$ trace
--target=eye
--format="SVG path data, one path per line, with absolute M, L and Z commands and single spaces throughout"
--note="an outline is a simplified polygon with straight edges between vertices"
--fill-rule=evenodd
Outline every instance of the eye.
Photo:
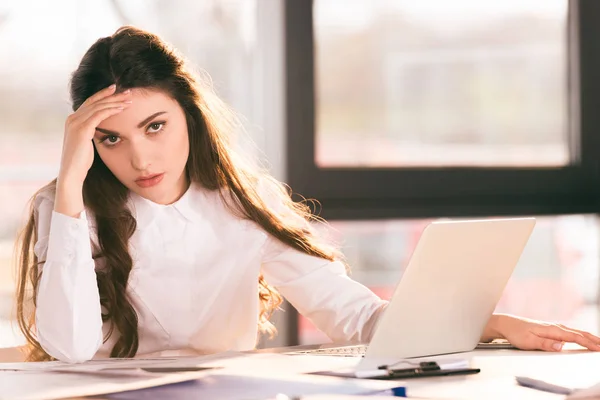
M 120 137 L 115 135 L 105 135 L 101 140 L 101 144 L 102 142 L 105 146 L 109 147 L 113 146 L 117 144 L 121 141 Z
M 150 133 L 156 133 L 162 130 L 165 124 L 164 122 L 155 122 L 151 124 L 148 127 L 147 131 Z

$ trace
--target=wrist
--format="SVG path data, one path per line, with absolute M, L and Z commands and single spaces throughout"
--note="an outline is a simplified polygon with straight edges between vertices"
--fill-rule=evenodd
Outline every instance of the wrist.
M 57 181 L 55 200 L 54 207 L 54 211 L 78 219 L 84 209 L 83 198 L 83 184 L 76 181 L 77 180 L 70 181 L 59 177 Z
M 81 179 L 80 177 L 74 176 L 71 174 L 64 173 L 63 171 L 60 171 L 57 180 L 57 190 L 61 189 L 60 190 L 68 192 L 75 192 L 82 191 L 83 185 L 85 178 Z
M 500 314 L 493 314 L 488 321 L 481 338 L 481 342 L 490 342 L 495 339 L 505 339 L 503 332 L 502 326 L 508 316 Z

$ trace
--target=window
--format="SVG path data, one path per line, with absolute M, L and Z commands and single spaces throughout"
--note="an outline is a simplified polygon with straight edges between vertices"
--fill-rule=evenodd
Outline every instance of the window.
M 381 0 L 373 1 L 348 1 L 341 10 L 337 0 L 315 0 L 313 5 L 315 45 L 316 118 L 316 164 L 321 167 L 492 166 L 563 166 L 569 164 L 567 76 L 567 18 L 568 4 L 565 0 L 479 3 L 465 0 L 448 2 L 432 0 L 416 1 Z
M 595 213 L 600 199 L 599 159 L 600 144 L 596 136 L 597 72 L 599 61 L 594 43 L 597 32 L 598 4 L 590 1 L 504 2 L 485 6 L 475 2 L 397 1 L 349 2 L 342 11 L 329 0 L 286 3 L 286 36 L 288 181 L 302 196 L 319 199 L 323 206 L 323 216 L 328 219 L 421 218 L 444 216 L 464 216 Z

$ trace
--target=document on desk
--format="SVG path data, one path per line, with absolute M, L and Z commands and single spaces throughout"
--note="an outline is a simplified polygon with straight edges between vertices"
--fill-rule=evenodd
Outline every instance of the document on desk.
M 219 367 L 199 366 L 203 362 L 214 362 L 237 356 L 237 351 L 197 357 L 136 359 L 99 359 L 77 364 L 58 362 L 0 363 L 0 399 L 52 399 L 98 395 L 134 390 L 182 382 L 197 379 L 207 375 Z
M 0 363 L 0 371 L 38 371 L 71 372 L 91 373 L 100 371 L 119 370 L 154 369 L 159 368 L 188 371 L 201 364 L 243 356 L 243 353 L 237 352 L 224 352 L 222 353 L 203 356 L 185 357 L 141 358 L 133 358 L 119 359 L 115 358 L 101 359 L 96 359 L 81 363 L 74 364 L 57 361 L 10 363 Z
M 52 399 L 98 395 L 117 400 L 144 398 L 149 399 L 186 399 L 194 398 L 213 399 L 268 398 L 281 393 L 291 397 L 325 393 L 355 395 L 373 394 L 404 386 L 400 381 L 375 381 L 306 375 L 302 373 L 316 370 L 320 367 L 336 367 L 349 362 L 338 357 L 329 360 L 313 357 L 293 357 L 274 354 L 230 354 L 226 357 L 222 354 L 209 357 L 209 361 L 204 357 L 183 358 L 175 360 L 121 360 L 115 363 L 108 360 L 84 363 L 64 372 L 59 372 L 65 365 L 54 363 L 51 370 L 38 365 L 27 370 L 9 371 L 0 371 L 0 399 L 21 399 L 25 400 Z M 150 365 L 183 368 L 193 366 L 211 369 L 196 371 L 160 374 L 147 372 Z
M 393 389 L 402 386 L 402 382 L 348 379 L 320 376 L 310 376 L 297 374 L 264 376 L 252 375 L 232 375 L 225 373 L 217 373 L 203 378 L 179 384 L 113 394 L 106 396 L 107 399 L 116 400 L 133 400 L 142 398 L 146 400 L 160 400 L 164 399 L 179 400 L 199 399 L 208 400 L 264 399 L 287 398 L 303 398 L 310 395 L 325 394 L 350 395 L 371 395 L 392 393 Z
M 162 374 L 142 372 L 135 376 L 131 374 L 112 374 L 108 377 L 102 373 L 68 373 L 49 371 L 32 371 L 6 371 L 0 372 L 0 399 L 22 400 L 53 399 L 58 399 L 99 395 L 128 391 L 194 380 L 207 375 L 209 371 L 199 371 L 175 373 L 166 373 Z

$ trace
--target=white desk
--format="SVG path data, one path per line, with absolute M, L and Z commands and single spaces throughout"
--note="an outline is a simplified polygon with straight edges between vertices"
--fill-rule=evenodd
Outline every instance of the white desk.
M 473 375 L 409 379 L 404 381 L 409 397 L 436 399 L 559 399 L 565 397 L 519 386 L 514 379 L 518 375 L 544 379 L 557 384 L 569 384 L 578 387 L 589 387 L 600 381 L 600 354 L 577 349 L 564 351 L 560 353 L 532 352 L 513 350 L 478 350 L 473 352 L 426 358 L 430 360 L 466 358 L 470 360 L 472 367 L 481 368 L 481 373 Z M 220 373 L 227 374 L 233 373 L 240 374 L 249 373 L 254 376 L 269 376 L 274 373 L 283 374 L 299 374 L 327 369 L 337 369 L 356 364 L 356 359 L 341 357 L 313 356 L 298 355 L 282 357 L 275 353 L 271 359 L 267 353 L 264 358 L 249 357 L 245 360 L 236 360 L 230 364 L 226 362 L 225 367 Z
M 474 352 L 427 358 L 427 359 L 466 358 L 470 360 L 473 367 L 481 368 L 481 373 L 475 375 L 410 379 L 402 382 L 407 388 L 409 397 L 436 399 L 559 399 L 564 397 L 518 386 L 513 376 L 520 375 L 545 379 L 558 384 L 567 377 L 572 385 L 587 387 L 600 381 L 600 353 L 594 353 L 578 350 L 559 353 L 527 352 L 512 350 L 479 350 Z M 304 373 L 322 370 L 337 369 L 356 364 L 358 359 L 339 357 L 315 356 L 298 355 L 289 356 L 263 352 L 244 354 L 236 358 L 212 361 L 223 368 L 210 373 L 209 377 L 199 379 L 194 394 L 202 398 L 202 390 L 207 387 L 203 382 L 221 382 L 220 386 L 228 389 L 237 376 L 243 375 L 250 386 L 255 390 L 259 380 L 265 378 L 264 382 L 296 376 L 302 373 L 302 381 L 310 380 L 311 385 L 323 377 L 313 377 Z M 70 379 L 65 374 L 48 374 L 47 378 L 60 379 Z M 227 392 L 219 399 L 236 398 L 232 393 Z M 37 374 L 31 374 L 23 377 L 31 380 Z M 47 374 L 41 372 L 40 379 L 45 378 Z M 49 382 L 56 385 L 60 382 Z M 347 386 L 353 386 L 350 381 Z
M 528 352 L 513 350 L 480 350 L 465 354 L 462 357 L 470 359 L 472 367 L 481 368 L 481 374 L 451 377 L 406 380 L 409 396 L 429 398 L 452 399 L 560 399 L 565 397 L 516 385 L 515 377 L 519 375 L 545 379 L 557 384 L 570 384 L 582 387 L 588 387 L 600 382 L 600 353 L 595 353 L 579 350 L 558 353 Z M 455 358 L 458 355 L 435 357 L 436 359 Z
M 544 379 L 557 384 L 573 385 L 577 387 L 588 387 L 600 382 L 600 353 L 589 352 L 575 345 L 567 345 L 562 353 L 552 353 L 537 351 L 501 350 L 478 350 L 468 353 L 456 354 L 425 358 L 431 360 L 466 358 L 471 361 L 471 367 L 481 368 L 481 373 L 473 375 L 409 379 L 405 381 L 409 397 L 451 399 L 560 399 L 565 397 L 519 386 L 515 380 L 515 376 L 525 376 Z M 292 356 L 299 357 L 290 370 L 296 372 L 307 372 L 314 361 L 317 368 L 336 365 L 335 357 L 323 357 L 320 362 L 311 360 L 318 357 Z M 283 370 L 284 365 L 275 365 L 279 371 Z M 344 361 L 336 361 L 341 365 Z

